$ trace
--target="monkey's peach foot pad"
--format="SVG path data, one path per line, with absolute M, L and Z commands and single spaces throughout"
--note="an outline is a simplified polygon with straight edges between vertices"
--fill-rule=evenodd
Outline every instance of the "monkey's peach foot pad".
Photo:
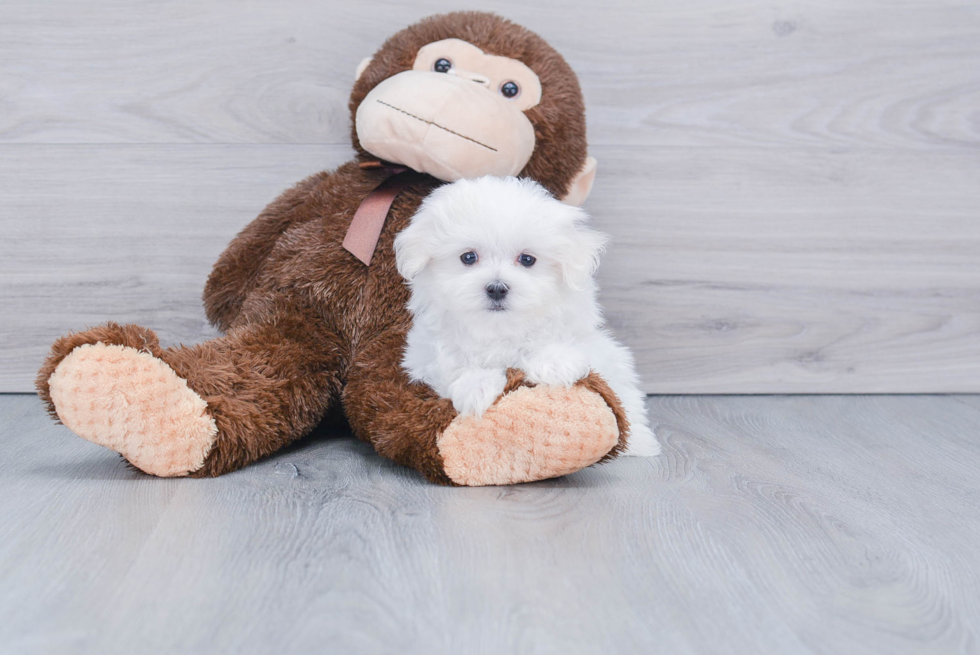
M 148 353 L 126 346 L 97 343 L 83 345 L 73 350 L 58 366 L 49 379 L 51 397 L 61 422 L 81 437 L 122 454 L 130 463 L 147 473 L 163 477 L 182 476 L 199 469 L 212 446 L 217 430 L 214 420 L 208 415 L 206 403 L 164 362 Z
M 437 441 L 447 475 L 456 483 L 467 486 L 502 485 L 552 478 L 578 471 L 598 461 L 617 445 L 619 434 L 615 416 L 600 396 L 579 386 L 569 388 L 545 386 L 519 388 L 501 398 L 480 418 L 469 416 L 456 418 Z

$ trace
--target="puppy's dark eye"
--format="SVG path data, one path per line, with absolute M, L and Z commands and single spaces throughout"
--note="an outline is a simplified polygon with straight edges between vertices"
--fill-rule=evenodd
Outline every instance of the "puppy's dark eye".
M 525 253 L 526 254 L 521 254 L 518 258 L 518 262 L 525 267 L 530 267 L 534 265 L 537 259 L 533 256 Z
M 478 261 L 478 254 L 472 251 L 467 252 L 463 253 L 460 257 L 461 262 L 466 266 L 470 266 L 474 264 Z
M 433 68 L 435 72 L 446 73 L 452 68 L 452 64 L 449 60 L 444 58 L 439 58 L 435 63 Z
M 515 98 L 520 92 L 520 88 L 515 82 L 511 81 L 507 81 L 502 84 L 500 88 L 500 93 L 505 97 L 509 99 Z

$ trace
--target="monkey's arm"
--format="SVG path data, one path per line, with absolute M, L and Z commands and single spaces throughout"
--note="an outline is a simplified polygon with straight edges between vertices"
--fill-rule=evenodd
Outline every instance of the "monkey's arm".
M 317 203 L 309 202 L 311 194 L 318 190 L 329 195 L 332 185 L 348 183 L 342 174 L 357 166 L 349 162 L 333 173 L 321 172 L 309 177 L 284 192 L 270 204 L 230 242 L 215 264 L 205 286 L 203 300 L 209 321 L 223 331 L 228 330 L 239 314 L 246 297 L 257 286 L 259 275 L 281 236 L 289 229 L 318 218 Z

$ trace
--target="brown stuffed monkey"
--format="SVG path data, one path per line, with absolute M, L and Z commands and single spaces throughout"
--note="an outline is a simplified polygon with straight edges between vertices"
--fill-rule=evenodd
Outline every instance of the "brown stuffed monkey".
M 232 241 L 211 273 L 203 296 L 208 317 L 225 335 L 197 346 L 162 349 L 154 332 L 140 326 L 109 324 L 58 339 L 38 376 L 37 387 L 51 414 L 80 436 L 121 453 L 134 467 L 157 476 L 213 476 L 232 471 L 273 453 L 311 431 L 338 402 L 356 435 L 372 444 L 379 454 L 416 469 L 434 482 L 465 485 L 507 484 L 565 475 L 617 454 L 624 446 L 628 428 L 616 397 L 595 373 L 569 388 L 530 385 L 514 370 L 504 393 L 482 417 L 458 417 L 450 401 L 436 396 L 426 385 L 411 383 L 399 365 L 411 319 L 406 309 L 408 290 L 396 270 L 392 239 L 406 226 L 423 198 L 441 182 L 490 174 L 530 177 L 567 202 L 581 204 L 590 190 L 596 163 L 587 155 L 583 101 L 576 77 L 561 56 L 538 36 L 495 15 L 465 12 L 431 17 L 392 36 L 359 70 L 350 101 L 357 158 L 334 171 L 315 174 L 281 195 Z M 373 228 L 355 217 L 385 186 L 390 190 Z M 396 164 L 410 170 L 393 176 Z

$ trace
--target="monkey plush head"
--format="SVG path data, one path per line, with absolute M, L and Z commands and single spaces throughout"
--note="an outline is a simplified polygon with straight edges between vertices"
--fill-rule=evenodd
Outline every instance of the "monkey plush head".
M 587 155 L 584 104 L 576 76 L 562 57 L 539 36 L 496 15 L 479 12 L 460 12 L 430 17 L 391 36 L 374 56 L 361 62 L 349 104 L 354 121 L 353 142 L 362 159 L 377 159 L 400 164 L 445 181 L 489 175 L 516 175 L 536 180 L 563 201 L 578 205 L 586 199 L 594 179 L 596 161 Z

